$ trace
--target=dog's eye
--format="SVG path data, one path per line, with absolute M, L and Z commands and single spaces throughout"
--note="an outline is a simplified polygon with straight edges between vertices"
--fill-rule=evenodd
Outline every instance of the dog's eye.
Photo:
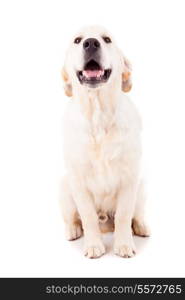
M 110 38 L 108 37 L 103 37 L 103 40 L 107 43 L 111 43 L 112 42 Z
M 76 37 L 78 38 L 75 38 L 74 42 L 75 44 L 79 44 L 81 42 L 82 38 L 80 37 Z

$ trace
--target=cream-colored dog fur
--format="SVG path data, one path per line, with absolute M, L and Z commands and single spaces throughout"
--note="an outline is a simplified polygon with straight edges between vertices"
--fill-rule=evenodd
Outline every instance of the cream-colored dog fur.
M 144 192 L 140 169 L 141 145 L 140 141 L 141 123 L 137 110 L 125 93 L 131 89 L 131 69 L 130 64 L 117 47 L 114 40 L 106 30 L 98 26 L 83 28 L 74 38 L 68 49 L 62 74 L 66 94 L 71 97 L 64 118 L 64 154 L 66 163 L 67 173 L 63 180 L 61 206 L 66 228 L 66 236 L 68 240 L 74 240 L 84 235 L 85 245 L 84 249 L 86 257 L 93 258 L 99 257 L 105 253 L 105 249 L 101 235 L 101 226 L 104 232 L 114 230 L 114 253 L 122 257 L 132 257 L 136 251 L 133 238 L 133 233 L 144 237 L 150 235 L 144 221 Z M 84 60 L 82 47 L 83 41 L 88 38 L 95 38 L 99 41 L 101 48 L 101 63 L 104 69 L 111 68 L 112 71 L 108 82 L 100 84 L 96 89 L 80 84 L 75 71 L 83 69 Z M 106 36 L 110 37 L 112 42 L 108 44 L 101 38 Z M 73 42 L 76 37 L 81 37 L 81 41 L 77 44 Z

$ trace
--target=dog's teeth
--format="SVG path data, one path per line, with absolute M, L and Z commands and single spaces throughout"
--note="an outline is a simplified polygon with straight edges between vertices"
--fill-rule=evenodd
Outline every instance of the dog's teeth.
M 104 71 L 102 70 L 84 70 L 83 72 L 83 76 L 85 76 L 87 78 L 94 78 L 92 77 L 100 78 L 104 73 Z

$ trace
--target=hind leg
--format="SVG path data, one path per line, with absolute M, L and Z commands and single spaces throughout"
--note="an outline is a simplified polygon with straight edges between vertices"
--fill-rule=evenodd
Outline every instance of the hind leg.
M 68 179 L 64 178 L 62 184 L 62 194 L 60 198 L 60 204 L 64 221 L 65 223 L 65 232 L 67 240 L 73 240 L 77 239 L 81 237 L 83 233 L 82 228 L 81 222 L 79 216 L 74 202 L 72 196 L 70 192 L 70 189 L 68 185 L 67 180 Z
M 135 209 L 134 216 L 132 222 L 132 226 L 134 234 L 140 236 L 144 237 L 148 237 L 150 235 L 150 231 L 147 225 L 146 225 L 144 216 L 145 198 L 144 187 L 143 182 L 141 182 L 138 189 L 136 204 Z

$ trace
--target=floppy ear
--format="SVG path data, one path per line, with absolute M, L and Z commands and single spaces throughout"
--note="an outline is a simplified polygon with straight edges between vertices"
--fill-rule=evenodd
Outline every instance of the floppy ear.
M 131 89 L 132 88 L 131 73 L 132 70 L 131 65 L 127 58 L 123 57 L 123 65 L 122 82 L 122 90 L 125 92 L 129 92 Z
M 72 85 L 69 79 L 69 77 L 64 67 L 63 68 L 61 72 L 61 75 L 64 82 L 64 89 L 65 93 L 68 97 L 72 97 Z

